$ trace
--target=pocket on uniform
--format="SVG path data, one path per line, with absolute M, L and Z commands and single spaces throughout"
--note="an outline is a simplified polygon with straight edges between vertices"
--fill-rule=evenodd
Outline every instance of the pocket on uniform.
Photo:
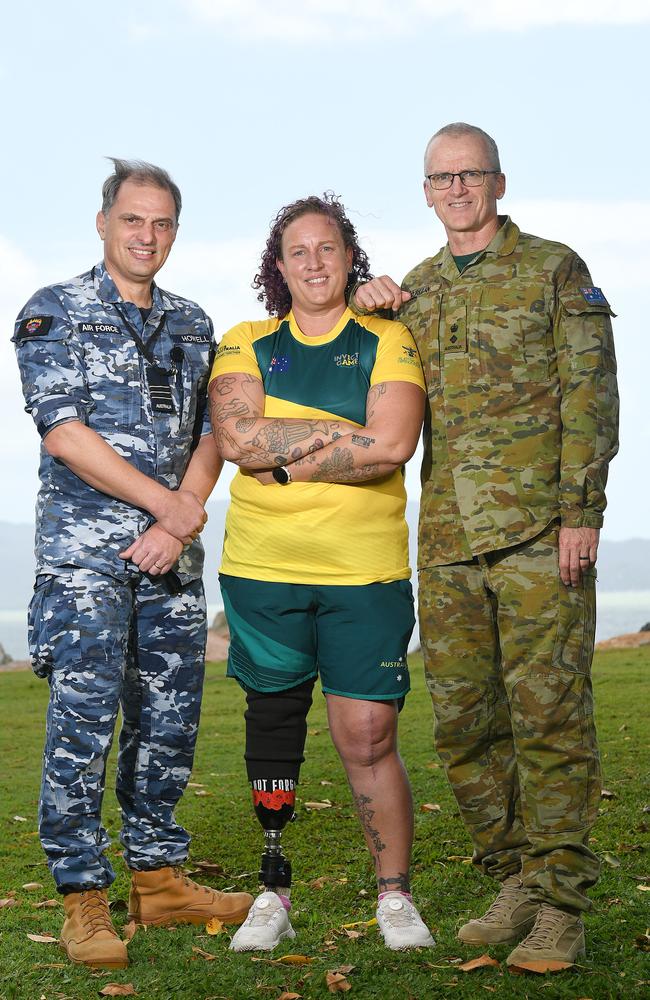
M 505 384 L 520 383 L 539 383 L 549 381 L 549 341 L 552 322 L 547 310 L 542 287 L 521 282 L 506 290 L 499 286 L 485 286 L 482 290 L 478 314 L 478 334 L 481 373 L 491 382 Z
M 596 571 L 595 566 L 583 571 L 581 584 L 577 587 L 566 587 L 558 577 L 559 595 L 559 609 L 556 636 L 552 656 L 552 663 L 555 667 L 578 673 L 589 673 L 593 656 L 596 613 Z
M 36 580 L 33 594 L 28 611 L 28 643 L 32 669 L 38 677 L 45 678 L 51 674 L 53 665 L 53 645 L 50 632 L 50 627 L 52 612 L 48 605 L 48 599 L 51 593 L 54 577 L 50 575 L 39 575 Z

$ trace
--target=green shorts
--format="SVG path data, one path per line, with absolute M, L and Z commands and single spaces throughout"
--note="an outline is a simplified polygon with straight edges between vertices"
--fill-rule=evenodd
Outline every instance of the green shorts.
M 263 692 L 286 690 L 320 674 L 323 692 L 364 700 L 390 700 L 403 698 L 411 687 L 406 657 L 409 640 L 415 623 L 412 589 L 408 580 L 352 586 L 321 586 L 257 581 L 220 574 L 220 585 L 231 638 L 228 662 L 228 675 L 236 678 L 242 686 Z

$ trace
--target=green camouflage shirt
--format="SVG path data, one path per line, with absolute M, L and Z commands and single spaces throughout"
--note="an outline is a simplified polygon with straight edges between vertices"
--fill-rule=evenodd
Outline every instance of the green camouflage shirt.
M 419 350 L 427 383 L 428 405 L 425 421 L 418 567 L 449 564 L 525 541 L 560 516 L 563 526 L 602 526 L 608 463 L 617 451 L 618 399 L 610 307 L 599 289 L 593 288 L 586 264 L 568 247 L 523 233 L 509 218 L 500 218 L 501 227 L 489 246 L 460 275 L 448 246 L 413 269 L 402 284 L 414 297 L 400 309 L 399 319 L 410 328 Z

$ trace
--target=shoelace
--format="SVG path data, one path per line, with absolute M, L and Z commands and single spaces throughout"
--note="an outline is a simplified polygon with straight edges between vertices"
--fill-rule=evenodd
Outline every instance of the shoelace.
M 527 948 L 538 949 L 544 949 L 548 948 L 549 942 L 549 937 L 553 938 L 564 922 L 567 915 L 563 911 L 559 911 L 553 908 L 542 905 L 538 913 L 533 929 L 527 937 L 525 943 Z
M 279 911 L 279 907 L 273 907 L 259 908 L 255 905 L 253 905 L 246 920 L 246 924 L 249 926 L 259 926 L 268 924 L 271 920 Z
M 201 886 L 189 878 L 178 868 L 173 868 L 173 872 L 174 878 L 182 880 L 185 885 L 189 888 L 193 888 L 196 892 L 202 891 L 211 895 L 212 895 L 212 891 L 203 886 Z
M 499 894 L 481 919 L 482 922 L 495 922 L 500 921 L 503 912 L 509 908 L 510 904 L 515 898 L 515 893 L 520 891 L 524 884 L 517 878 L 517 884 L 507 884 L 508 880 L 502 884 Z
M 88 923 L 92 930 L 105 929 L 115 932 L 110 917 L 107 901 L 99 890 L 86 890 L 82 895 L 80 903 L 84 921 Z
M 382 915 L 388 924 L 394 927 L 405 927 L 417 922 L 414 910 L 408 905 L 408 901 L 405 900 L 403 906 L 399 909 L 392 909 L 388 902 L 381 909 Z

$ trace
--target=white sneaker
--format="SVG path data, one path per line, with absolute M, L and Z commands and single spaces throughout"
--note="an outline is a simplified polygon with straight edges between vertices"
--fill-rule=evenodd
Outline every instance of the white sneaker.
M 386 945 L 390 950 L 398 950 L 419 947 L 431 947 L 435 945 L 435 941 L 420 916 L 416 908 L 405 896 L 398 892 L 388 892 L 379 903 L 376 912 L 378 924 Z
M 274 892 L 266 891 L 258 896 L 253 903 L 246 919 L 232 938 L 229 948 L 235 951 L 247 951 L 254 950 L 271 951 L 285 938 L 293 939 L 296 935 L 290 923 L 287 911 L 278 895 Z

